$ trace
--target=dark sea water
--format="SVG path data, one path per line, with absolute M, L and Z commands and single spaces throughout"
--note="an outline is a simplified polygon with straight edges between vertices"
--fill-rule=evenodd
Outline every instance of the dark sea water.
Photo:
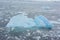
M 60 40 L 60 2 L 35 2 L 27 1 L 29 2 L 23 1 L 9 1 L 5 0 L 7 1 L 0 1 L 0 40 Z M 40 30 L 30 31 L 29 30 L 26 32 L 24 32 L 18 35 L 21 35 L 19 37 L 15 36 L 13 37 L 6 33 L 8 32 L 4 31 L 6 30 L 6 26 L 9 21 L 13 16 L 18 15 L 17 11 L 18 12 L 24 12 L 28 14 L 27 16 L 31 18 L 34 18 L 35 16 L 42 15 L 44 16 L 50 21 L 54 24 L 54 28 L 53 26 L 51 30 L 43 30 L 45 31 Z

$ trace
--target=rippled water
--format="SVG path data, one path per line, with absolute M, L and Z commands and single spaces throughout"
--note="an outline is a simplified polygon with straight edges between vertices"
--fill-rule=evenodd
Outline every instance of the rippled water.
M 3 2 L 5 1 L 0 1 L 0 40 L 60 40 L 60 2 L 26 2 L 14 1 L 10 2 L 12 1 L 7 1 Z M 15 36 L 12 36 L 5 31 L 6 29 L 6 27 L 5 27 L 8 22 L 9 22 L 10 18 L 16 15 L 18 15 L 17 12 L 25 12 L 29 14 L 26 16 L 33 18 L 36 16 L 41 15 L 45 16 L 45 17 L 51 21 L 54 25 L 54 27 L 50 30 L 36 30 L 34 31 L 28 30 L 25 32 L 18 33 L 19 36 L 16 36 L 16 33 Z

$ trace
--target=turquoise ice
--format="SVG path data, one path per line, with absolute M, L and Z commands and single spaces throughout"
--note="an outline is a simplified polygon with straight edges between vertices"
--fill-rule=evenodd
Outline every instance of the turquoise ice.
M 11 20 L 9 22 L 6 26 L 7 27 L 15 27 L 28 28 L 35 28 L 33 27 L 40 28 L 44 28 L 51 29 L 52 28 L 52 24 L 48 21 L 48 19 L 41 15 L 40 16 L 36 16 L 33 20 L 32 18 L 28 18 L 25 14 L 20 14 L 18 15 L 17 15 L 11 18 Z
M 51 25 L 53 24 L 49 22 L 51 21 L 47 21 L 49 20 L 45 17 L 41 15 L 34 18 L 36 19 L 34 20 L 36 24 L 36 26 L 41 28 L 41 27 L 49 29 L 51 29 L 53 25 Z

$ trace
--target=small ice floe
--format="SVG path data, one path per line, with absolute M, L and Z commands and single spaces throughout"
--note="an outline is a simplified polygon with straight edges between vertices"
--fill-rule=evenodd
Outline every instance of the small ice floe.
M 50 21 L 51 23 L 56 24 L 60 24 L 60 22 L 56 21 Z
M 26 14 L 22 13 L 19 13 L 19 15 L 17 15 L 11 18 L 11 19 L 7 25 L 5 26 L 8 27 L 15 27 L 28 28 L 36 28 L 34 27 L 38 28 L 42 28 L 40 27 L 50 29 L 52 28 L 52 24 L 48 21 L 48 19 L 41 15 L 40 16 L 36 16 L 34 19 L 30 18 L 27 17 Z

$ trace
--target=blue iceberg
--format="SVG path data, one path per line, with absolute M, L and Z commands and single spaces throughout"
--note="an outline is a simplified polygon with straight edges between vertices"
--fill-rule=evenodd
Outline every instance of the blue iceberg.
M 6 27 L 10 27 L 14 28 L 15 27 L 28 28 L 35 28 L 33 27 L 40 28 L 44 28 L 51 29 L 52 28 L 52 24 L 48 21 L 48 19 L 43 16 L 39 15 L 41 16 L 36 16 L 34 19 L 30 18 L 29 18 L 23 14 L 18 14 L 20 15 L 17 15 L 11 18 L 11 19 L 7 25 L 6 26 Z

